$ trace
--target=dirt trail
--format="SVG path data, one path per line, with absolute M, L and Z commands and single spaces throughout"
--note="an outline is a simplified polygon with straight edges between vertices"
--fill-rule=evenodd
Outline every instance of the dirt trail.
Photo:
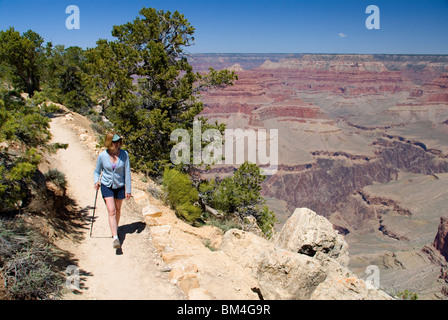
M 90 224 L 87 220 L 82 242 L 65 240 L 60 243 L 61 248 L 72 253 L 80 274 L 80 289 L 72 291 L 68 290 L 63 299 L 103 300 L 107 299 L 162 300 L 185 299 L 184 295 L 177 286 L 172 285 L 169 281 L 167 274 L 162 272 L 163 265 L 151 242 L 148 229 L 139 214 L 128 209 L 124 206 L 120 223 L 120 228 L 122 236 L 122 249 L 116 250 L 112 248 L 112 240 L 107 217 L 107 211 L 99 191 L 92 238 L 88 237 Z M 53 142 L 68 143 L 69 147 L 65 150 L 59 150 L 52 161 L 52 167 L 58 169 L 65 174 L 68 184 L 67 193 L 76 203 L 79 210 L 92 214 L 95 195 L 95 191 L 93 187 L 93 172 L 96 162 L 87 146 L 80 141 L 79 136 L 71 127 L 66 125 L 63 116 L 57 116 L 51 120 L 51 132 L 53 136 Z

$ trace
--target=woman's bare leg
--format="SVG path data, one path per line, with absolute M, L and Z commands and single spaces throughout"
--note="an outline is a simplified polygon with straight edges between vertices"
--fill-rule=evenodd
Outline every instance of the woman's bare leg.
M 113 197 L 104 198 L 104 199 L 109 215 L 109 223 L 112 234 L 113 237 L 117 236 L 118 223 L 117 222 L 117 212 L 115 204 L 115 200 Z
M 121 216 L 121 208 L 123 200 L 124 199 L 115 199 L 116 218 L 117 226 L 118 228 L 120 218 Z

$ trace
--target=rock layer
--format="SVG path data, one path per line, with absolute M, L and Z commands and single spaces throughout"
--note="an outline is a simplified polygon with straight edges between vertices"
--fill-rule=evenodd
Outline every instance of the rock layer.
M 193 64 L 198 71 L 205 71 L 200 67 L 207 65 L 220 69 L 235 65 L 239 78 L 234 86 L 205 92 L 202 100 L 205 106 L 203 115 L 212 121 L 217 120 L 226 124 L 229 129 L 278 129 L 279 160 L 277 173 L 265 180 L 262 192 L 283 225 L 296 208 L 306 207 L 329 219 L 336 229 L 343 233 L 350 246 L 351 256 L 358 255 L 360 261 L 367 255 L 371 261 L 378 261 L 382 256 L 397 255 L 400 265 L 407 266 L 394 275 L 391 269 L 382 269 L 392 287 L 404 290 L 417 286 L 425 298 L 434 298 L 441 291 L 429 280 L 426 288 L 419 272 L 424 268 L 429 277 L 434 267 L 428 259 L 421 260 L 413 250 L 434 241 L 434 233 L 448 203 L 448 134 L 448 56 L 364 55 L 228 55 L 201 56 Z M 230 174 L 237 165 L 217 167 L 207 173 L 209 177 Z M 364 272 L 366 266 L 362 265 L 357 272 Z M 372 191 L 388 190 L 378 194 Z
M 347 245 L 343 237 L 333 230 L 331 223 L 325 218 L 306 208 L 298 208 L 287 222 L 281 232 L 269 241 L 251 233 L 235 229 L 227 231 L 223 238 L 220 250 L 241 266 L 250 269 L 252 274 L 258 282 L 260 293 L 264 299 L 288 300 L 359 299 L 371 299 L 375 300 L 392 299 L 387 294 L 358 277 L 346 268 L 349 258 L 347 250 Z
M 439 225 L 437 234 L 434 240 L 433 245 L 445 258 L 448 262 L 448 216 L 445 216 L 440 218 L 440 223 Z

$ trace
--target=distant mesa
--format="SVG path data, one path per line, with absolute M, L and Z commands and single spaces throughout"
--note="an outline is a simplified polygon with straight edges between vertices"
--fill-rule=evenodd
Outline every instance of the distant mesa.
M 244 70 L 240 64 L 238 63 L 235 64 L 230 67 L 226 69 L 230 70 L 228 71 L 232 71 L 239 72 L 244 71 Z

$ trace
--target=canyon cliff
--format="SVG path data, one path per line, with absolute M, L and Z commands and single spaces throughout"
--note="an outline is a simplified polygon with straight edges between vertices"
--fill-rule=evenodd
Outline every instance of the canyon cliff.
M 439 225 L 437 234 L 434 240 L 433 245 L 445 258 L 448 262 L 448 216 L 445 216 L 440 218 L 440 223 Z
M 340 233 L 344 234 L 349 245 L 351 257 L 349 267 L 356 272 L 365 271 L 366 265 L 373 264 L 380 266 L 383 282 L 392 290 L 409 290 L 417 292 L 424 298 L 446 298 L 445 284 L 439 281 L 440 266 L 434 264 L 422 248 L 434 241 L 440 220 L 448 203 L 448 76 L 448 56 L 382 55 L 242 54 L 204 54 L 192 56 L 191 63 L 198 72 L 205 71 L 204 65 L 233 70 L 240 76 L 235 85 L 204 92 L 202 100 L 205 106 L 201 115 L 212 121 L 218 120 L 231 129 L 278 129 L 278 171 L 264 181 L 263 194 L 281 222 L 279 229 L 296 207 L 306 207 L 327 218 Z M 204 173 L 208 176 L 231 172 L 234 166 L 222 165 Z M 424 277 L 414 276 L 423 271 Z

